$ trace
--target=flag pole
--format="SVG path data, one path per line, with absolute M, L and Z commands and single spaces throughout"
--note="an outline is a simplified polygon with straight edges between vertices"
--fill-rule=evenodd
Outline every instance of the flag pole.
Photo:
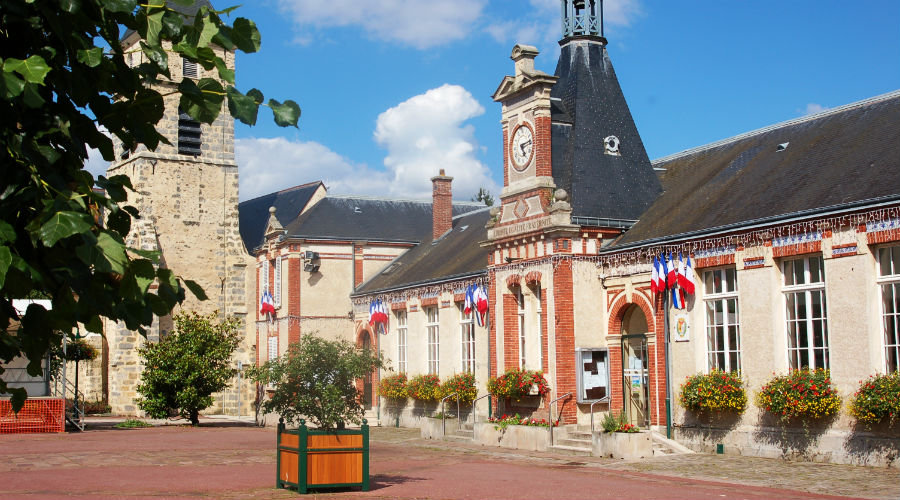
M 665 381 L 666 397 L 665 401 L 666 413 L 666 433 L 667 439 L 672 439 L 672 419 L 671 398 L 672 394 L 671 387 L 670 351 L 669 316 L 669 295 L 667 286 L 664 295 L 664 306 L 663 304 L 665 338 L 664 342 L 665 352 Z

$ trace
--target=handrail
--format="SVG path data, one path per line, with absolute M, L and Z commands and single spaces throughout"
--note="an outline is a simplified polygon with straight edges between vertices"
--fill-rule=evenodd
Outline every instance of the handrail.
M 476 402 L 483 398 L 488 397 L 492 394 L 488 393 L 479 397 L 478 397 L 472 401 L 472 410 L 473 426 L 476 422 L 476 415 L 475 406 Z
M 445 421 L 446 417 L 445 412 L 444 402 L 449 398 L 456 396 L 457 408 L 457 416 L 458 422 L 460 417 L 459 406 L 459 397 L 458 393 L 454 392 L 444 397 L 440 400 L 441 406 L 442 431 L 442 436 L 446 436 Z
M 549 403 L 548 408 L 549 425 L 550 439 L 550 445 L 553 446 L 553 428 L 554 426 L 552 416 L 552 405 L 562 399 L 569 397 L 574 393 L 569 392 L 555 399 Z
M 595 404 L 604 402 L 608 404 L 610 400 L 610 396 L 606 396 L 602 398 L 591 403 L 590 407 L 590 411 L 591 433 L 593 436 L 594 428 L 594 412 L 593 408 Z

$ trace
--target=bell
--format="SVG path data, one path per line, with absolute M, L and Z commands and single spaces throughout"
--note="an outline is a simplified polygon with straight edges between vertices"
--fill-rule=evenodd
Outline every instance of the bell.
M 577 9 L 584 9 L 585 7 L 585 0 L 575 0 L 574 4 L 574 8 Z

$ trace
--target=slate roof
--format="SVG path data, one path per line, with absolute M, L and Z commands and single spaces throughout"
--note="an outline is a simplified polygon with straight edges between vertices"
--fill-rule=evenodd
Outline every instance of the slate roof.
M 656 160 L 653 166 L 665 168 L 660 177 L 666 190 L 641 217 L 639 221 L 610 247 L 609 251 L 679 237 L 737 228 L 754 223 L 776 222 L 788 218 L 900 199 L 900 90 L 810 116 L 786 122 Z M 786 148 L 779 152 L 779 145 L 786 143 Z
M 305 213 L 284 225 L 288 238 L 349 240 L 367 240 L 371 241 L 416 243 L 429 239 L 432 232 L 432 201 L 399 200 L 364 197 L 340 196 L 327 196 Z M 465 203 L 453 202 L 453 216 L 484 207 L 479 203 Z
M 584 217 L 636 221 L 661 192 L 661 186 L 648 157 L 619 84 L 604 43 L 597 37 L 574 37 L 563 40 L 559 59 L 555 74 L 559 79 L 551 90 L 552 144 L 553 177 L 556 185 L 569 192 L 573 218 Z M 604 138 L 615 135 L 620 141 L 621 156 L 605 155 Z
M 316 181 L 269 194 L 239 203 L 238 207 L 239 215 L 239 229 L 241 237 L 248 251 L 252 251 L 264 243 L 264 234 L 269 218 L 269 208 L 273 206 L 276 208 L 276 217 L 283 226 L 294 220 L 308 203 L 318 188 L 323 185 L 321 181 Z
M 408 288 L 428 283 L 432 283 L 478 275 L 485 272 L 490 249 L 478 245 L 488 237 L 485 225 L 490 218 L 489 207 L 484 208 L 453 218 L 453 229 L 434 243 L 429 234 L 426 240 L 404 253 L 387 266 L 384 271 L 374 276 L 360 286 L 351 296 L 367 295 L 402 288 Z

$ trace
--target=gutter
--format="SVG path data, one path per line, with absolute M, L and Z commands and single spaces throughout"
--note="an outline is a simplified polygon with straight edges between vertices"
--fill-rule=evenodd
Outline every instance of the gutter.
M 640 247 L 649 246 L 665 243 L 673 243 L 697 238 L 703 236 L 714 236 L 739 231 L 758 229 L 778 223 L 801 221 L 816 216 L 827 216 L 862 208 L 876 208 L 891 205 L 900 202 L 900 193 L 883 197 L 868 199 L 850 203 L 800 211 L 787 214 L 754 219 L 729 224 L 712 228 L 697 230 L 678 234 L 643 240 L 619 246 L 614 245 L 598 252 L 599 255 L 612 254 Z
M 446 283 L 472 277 L 483 276 L 487 274 L 486 270 L 472 272 L 448 276 L 437 280 L 425 280 L 403 284 L 391 287 L 363 292 L 353 293 L 349 297 L 354 298 L 372 295 L 380 293 L 389 293 L 395 291 L 412 288 L 416 288 L 427 284 L 429 285 Z

